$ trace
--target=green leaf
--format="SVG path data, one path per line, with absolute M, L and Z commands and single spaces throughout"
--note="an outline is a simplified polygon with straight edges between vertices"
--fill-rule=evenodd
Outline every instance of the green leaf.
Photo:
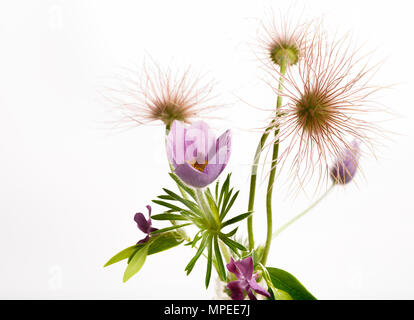
M 181 215 L 176 214 L 162 213 L 163 214 L 159 214 L 151 216 L 152 219 L 157 220 L 167 220 L 171 221 L 182 220 L 188 220 L 187 218 Z
M 195 264 L 201 255 L 205 248 L 207 244 L 208 236 L 207 238 L 207 233 L 204 233 L 203 235 L 203 239 L 195 255 L 186 266 L 185 271 L 187 271 L 187 275 L 189 275 L 193 268 L 194 268 Z
M 171 209 L 177 212 L 184 211 L 185 211 L 185 210 L 179 207 L 164 201 L 158 200 L 152 200 L 152 202 L 157 204 Z
M 151 255 L 157 253 L 170 249 L 180 244 L 185 240 L 179 238 L 179 234 L 175 232 L 169 232 L 171 233 L 167 233 L 159 235 L 150 239 L 151 243 L 147 255 Z
M 222 257 L 219 246 L 217 236 L 214 236 L 214 248 L 217 265 L 218 271 L 219 276 L 222 281 L 226 281 L 226 269 L 225 269 Z
M 147 245 L 144 245 L 141 249 L 136 252 L 134 256 L 129 263 L 125 271 L 123 278 L 123 282 L 127 281 L 141 269 L 145 262 L 149 247 L 148 243 Z
M 207 240 L 208 246 L 207 266 L 205 281 L 205 285 L 207 289 L 208 288 L 210 281 L 211 277 L 212 265 L 213 256 L 212 258 L 212 236 L 209 235 Z
M 165 200 L 174 201 L 175 199 L 168 195 L 158 195 L 160 196 L 156 196 L 160 199 Z
M 235 235 L 238 229 L 238 227 L 236 227 L 236 228 L 229 232 L 225 234 L 224 233 L 222 234 L 228 238 L 230 238 Z
M 223 228 L 229 225 L 233 224 L 242 220 L 248 217 L 252 214 L 252 212 L 248 212 L 239 215 L 233 218 L 222 223 L 221 227 Z
M 179 187 L 180 187 L 195 200 L 196 200 L 196 196 L 194 190 L 193 190 L 182 182 L 175 174 L 171 173 L 169 173 L 170 177 L 176 182 Z
M 230 249 L 238 255 L 240 255 L 237 249 L 244 251 L 248 251 L 247 250 L 244 246 L 237 242 L 226 237 L 224 234 L 220 233 L 219 237 Z
M 110 265 L 121 261 L 128 258 L 136 251 L 139 246 L 140 245 L 134 245 L 132 246 L 127 248 L 121 251 L 111 258 L 104 266 L 105 267 Z
M 220 215 L 220 220 L 223 220 L 233 205 L 239 193 L 239 191 L 237 191 L 231 199 L 228 205 L 227 205 L 225 209 L 224 207 Z
M 221 205 L 221 204 L 224 194 L 227 194 L 228 192 L 230 180 L 231 174 L 228 174 L 226 179 L 221 188 L 219 200 L 218 205 L 219 209 Z
M 276 288 L 284 291 L 290 295 L 294 300 L 317 300 L 294 276 L 287 272 L 283 270 L 277 268 L 267 267 L 267 271 L 269 272 L 270 277 L 273 284 Z
M 219 221 L 219 212 L 216 204 L 214 200 L 209 192 L 205 192 L 206 198 L 208 202 L 209 206 L 211 210 L 211 211 L 216 219 L 216 221 Z
M 193 212 L 200 216 L 202 216 L 202 213 L 195 203 L 189 200 L 184 199 L 175 193 L 167 189 L 163 188 L 164 191 L 170 196 L 183 204 Z
M 224 196 L 223 201 L 221 208 L 221 215 L 224 216 L 225 208 L 226 208 L 231 196 L 233 192 L 234 188 L 233 187 L 230 191 L 226 192 Z
M 150 234 L 154 235 L 162 233 L 173 230 L 187 226 L 192 225 L 192 223 L 187 223 L 185 224 L 177 225 L 161 229 L 151 232 L 153 233 Z

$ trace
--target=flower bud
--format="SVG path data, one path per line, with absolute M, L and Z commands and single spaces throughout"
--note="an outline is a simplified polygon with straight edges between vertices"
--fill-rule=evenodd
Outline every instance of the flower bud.
M 299 58 L 299 52 L 298 48 L 294 45 L 288 44 L 275 44 L 273 48 L 270 51 L 270 57 L 273 62 L 278 65 L 281 66 L 282 62 L 285 61 L 291 66 L 295 65 L 298 62 Z
M 360 156 L 360 149 L 359 144 L 355 139 L 347 149 L 346 147 L 338 157 L 334 165 L 330 171 L 330 175 L 334 182 L 335 183 L 344 185 L 350 182 L 354 177 L 356 173 L 358 167 L 358 163 Z

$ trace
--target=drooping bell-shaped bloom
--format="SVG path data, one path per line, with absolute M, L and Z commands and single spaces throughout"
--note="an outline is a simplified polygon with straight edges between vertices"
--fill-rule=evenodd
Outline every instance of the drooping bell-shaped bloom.
M 174 121 L 172 125 L 166 141 L 168 158 L 174 170 L 174 173 L 185 183 L 190 186 L 197 188 L 202 188 L 212 183 L 222 172 L 228 163 L 231 151 L 231 134 L 229 129 L 217 139 L 214 133 L 205 122 L 200 121 L 188 126 L 179 121 Z
M 331 177 L 335 183 L 342 184 L 346 184 L 350 182 L 354 177 L 356 173 L 358 167 L 358 163 L 360 156 L 360 149 L 359 144 L 355 139 L 349 147 L 344 149 L 337 159 L 335 163 L 331 168 L 330 173 Z
M 237 280 L 228 283 L 227 287 L 231 292 L 231 296 L 232 300 L 244 300 L 244 292 L 247 294 L 250 300 L 257 300 L 257 299 L 253 292 L 260 294 L 267 297 L 270 297 L 270 294 L 256 282 L 258 275 L 257 273 L 253 274 L 254 269 L 253 260 L 251 256 L 239 261 L 234 261 L 231 256 L 231 261 L 227 265 L 227 269 L 231 272 L 235 274 Z
M 146 237 L 137 242 L 137 244 L 140 244 L 145 243 L 149 240 L 151 232 L 158 230 L 152 226 L 151 215 L 152 208 L 148 204 L 146 207 L 148 210 L 149 216 L 148 220 L 144 217 L 143 213 L 136 213 L 134 217 L 135 222 L 136 222 L 138 227 L 143 233 L 147 234 Z

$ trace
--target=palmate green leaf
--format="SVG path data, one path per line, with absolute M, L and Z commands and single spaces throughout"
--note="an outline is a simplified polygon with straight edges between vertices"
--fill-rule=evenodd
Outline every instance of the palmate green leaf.
M 206 247 L 207 246 L 208 234 L 206 233 L 204 233 L 202 237 L 202 241 L 195 255 L 186 266 L 185 271 L 187 271 L 187 275 L 189 275 L 194 267 L 197 261 Z
M 248 217 L 253 213 L 251 212 L 246 212 L 248 213 L 244 213 L 237 216 L 222 223 L 221 227 L 223 228 L 229 225 L 233 224 L 242 220 Z
M 222 281 L 226 281 L 226 269 L 225 269 L 222 257 L 219 246 L 217 237 L 215 234 L 214 239 L 214 249 L 216 260 L 218 272 L 219 276 Z
M 219 185 L 219 181 L 217 181 L 215 187 L 215 199 L 217 203 L 218 200 L 218 195 Z
M 184 199 L 175 193 L 167 189 L 163 188 L 164 191 L 171 197 L 175 200 L 176 200 L 182 203 L 183 204 L 194 213 L 200 216 L 202 216 L 202 212 L 200 210 L 197 206 L 197 204 L 189 200 Z
M 179 220 L 184 221 L 188 221 L 188 218 L 184 216 L 177 214 L 166 213 L 162 213 L 162 214 L 153 215 L 150 217 L 154 220 L 164 220 L 175 221 Z
M 197 200 L 194 190 L 193 190 L 182 182 L 175 174 L 171 173 L 169 173 L 170 177 L 188 194 L 195 200 Z
M 188 226 L 192 225 L 192 223 L 187 223 L 185 224 L 177 225 L 169 227 L 168 227 L 154 231 L 150 234 L 154 235 L 162 233 L 173 230 Z
M 149 243 L 148 243 L 143 246 L 143 247 L 136 251 L 136 252 L 130 261 L 125 271 L 123 278 L 123 282 L 127 281 L 141 269 L 145 262 L 148 252 L 149 247 Z
M 171 209 L 175 212 L 178 212 L 185 211 L 185 210 L 179 207 L 167 202 L 159 200 L 152 200 L 152 202 L 157 204 Z
M 222 208 L 222 212 L 220 214 L 220 220 L 223 220 L 233 205 L 239 193 L 239 191 L 237 191 L 231 199 L 228 205 L 227 206 Z
M 205 195 L 208 203 L 211 210 L 211 211 L 216 219 L 216 221 L 220 221 L 219 218 L 219 211 L 217 206 L 213 198 L 209 192 L 205 192 Z
M 231 231 L 227 233 L 223 233 L 224 236 L 228 238 L 229 238 L 233 237 L 236 233 L 238 229 L 238 227 L 237 227 Z
M 189 246 L 194 247 L 198 241 L 203 237 L 199 235 L 204 231 L 201 230 L 197 232 L 193 239 L 194 240 L 189 241 L 185 246 Z
M 229 192 L 226 191 L 223 198 L 223 201 L 220 212 L 221 212 L 221 215 L 224 216 L 224 212 L 226 207 L 227 207 L 227 203 L 228 204 L 233 192 L 234 188 L 232 188 L 232 190 L 231 188 Z
M 160 199 L 165 200 L 174 201 L 174 198 L 170 197 L 172 196 L 166 195 L 158 195 L 160 196 L 156 196 Z
M 208 253 L 207 258 L 207 267 L 206 271 L 205 284 L 206 288 L 208 288 L 210 281 L 211 278 L 212 264 L 213 259 L 212 254 L 212 236 L 210 235 L 208 235 L 207 240 Z
M 317 300 L 294 276 L 287 272 L 281 269 L 269 267 L 266 267 L 267 270 L 270 276 L 272 282 L 275 288 L 284 291 L 288 294 L 295 300 Z
M 132 246 L 127 248 L 121 251 L 111 258 L 104 266 L 105 267 L 121 261 L 130 257 L 140 246 L 141 245 L 134 245 Z
M 244 246 L 237 242 L 227 237 L 222 233 L 220 233 L 219 236 L 220 239 L 238 256 L 240 256 L 240 254 L 238 250 L 247 251 L 247 250 Z
M 232 173 L 228 174 L 226 179 L 221 188 L 220 195 L 218 203 L 218 206 L 220 209 L 224 194 L 225 195 L 227 195 L 229 188 L 229 186 L 231 174 Z
M 170 233 L 161 234 L 157 236 L 150 239 L 150 245 L 148 251 L 148 255 L 150 255 L 164 251 L 172 248 L 179 245 L 180 244 L 185 240 L 181 238 L 179 234 L 175 232 L 168 232 Z

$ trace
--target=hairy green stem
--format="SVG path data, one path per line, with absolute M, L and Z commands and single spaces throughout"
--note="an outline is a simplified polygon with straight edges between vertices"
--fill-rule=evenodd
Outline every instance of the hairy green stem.
M 256 189 L 256 185 L 258 165 L 263 148 L 268 136 L 269 136 L 270 131 L 268 127 L 263 134 L 257 147 L 257 148 L 252 166 L 251 176 L 250 181 L 250 187 L 248 207 L 248 212 L 253 212 L 254 208 L 255 193 Z M 248 218 L 247 222 L 248 234 L 249 249 L 251 252 L 254 248 L 253 224 L 253 217 L 251 214 Z
M 272 236 L 273 240 L 275 238 L 282 232 L 295 222 L 301 218 L 305 215 L 321 202 L 331 191 L 336 184 L 334 183 L 333 183 L 322 196 L 318 199 L 306 209 L 299 214 L 297 215 L 286 223 L 276 231 L 275 231 Z
M 267 258 L 269 253 L 272 239 L 273 224 L 272 207 L 272 197 L 277 164 L 278 160 L 279 148 L 279 139 L 277 138 L 279 134 L 279 129 L 276 123 L 275 133 L 274 131 L 275 139 L 273 146 L 271 168 L 267 190 L 266 199 L 267 232 L 266 241 L 264 248 L 263 256 L 261 261 L 263 265 L 266 265 Z M 282 104 L 282 97 L 280 93 L 283 88 L 283 76 L 286 72 L 287 63 L 286 59 L 281 59 L 280 72 L 281 76 L 279 79 L 278 95 L 277 99 L 276 112 L 276 117 L 280 116 L 279 115 L 279 110 Z

